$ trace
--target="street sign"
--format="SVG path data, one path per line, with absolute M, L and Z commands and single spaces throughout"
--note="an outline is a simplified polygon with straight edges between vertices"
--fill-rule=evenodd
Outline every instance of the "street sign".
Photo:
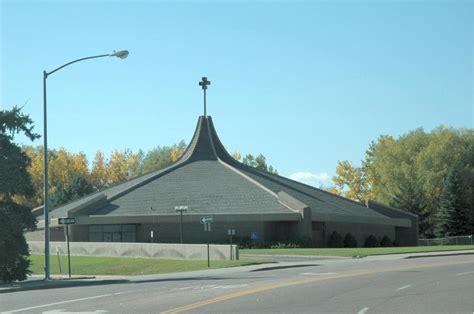
M 73 217 L 71 218 L 58 218 L 58 223 L 62 225 L 76 224 L 75 223 L 75 218 Z
M 228 235 L 230 236 L 231 235 L 235 235 L 235 229 L 228 229 Z
M 250 236 L 252 240 L 256 240 L 258 239 L 258 235 L 256 231 L 252 231 L 251 233 L 250 231 Z
M 213 222 L 213 218 L 209 216 L 203 216 L 205 217 L 201 217 L 200 220 L 201 224 L 211 223 Z

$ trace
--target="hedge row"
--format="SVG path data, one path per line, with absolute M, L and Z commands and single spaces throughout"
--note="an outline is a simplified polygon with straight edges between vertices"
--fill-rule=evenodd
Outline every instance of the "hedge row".
M 335 230 L 330 236 L 328 240 L 328 247 L 333 248 L 349 248 L 358 247 L 357 241 L 351 233 L 347 233 L 344 238 Z M 374 235 L 369 235 L 366 239 L 363 246 L 366 247 L 390 247 L 394 246 L 394 242 L 386 235 L 379 241 Z

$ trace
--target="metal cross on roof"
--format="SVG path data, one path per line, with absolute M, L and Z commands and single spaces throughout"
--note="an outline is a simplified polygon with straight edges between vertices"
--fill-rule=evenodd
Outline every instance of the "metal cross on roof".
M 204 92 L 204 116 L 207 116 L 206 109 L 206 94 L 207 86 L 211 84 L 211 81 L 209 81 L 208 82 L 207 77 L 202 77 L 202 81 L 199 82 L 199 86 L 201 86 Z

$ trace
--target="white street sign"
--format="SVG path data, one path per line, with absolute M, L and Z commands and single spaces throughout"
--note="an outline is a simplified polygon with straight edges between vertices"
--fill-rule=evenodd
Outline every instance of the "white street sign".
M 200 220 L 201 224 L 211 223 L 213 222 L 213 218 L 209 216 L 203 216 L 205 217 L 201 217 Z

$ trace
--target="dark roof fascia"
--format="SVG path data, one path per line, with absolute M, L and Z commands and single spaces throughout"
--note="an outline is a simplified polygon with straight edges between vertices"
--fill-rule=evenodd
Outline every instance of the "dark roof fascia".
M 387 225 L 397 227 L 411 227 L 412 223 L 410 219 L 406 218 L 393 218 L 386 216 L 380 218 L 376 217 L 365 217 L 349 215 L 329 214 L 325 214 L 312 211 L 312 221 L 319 222 L 345 223 L 356 224 L 372 224 Z
M 180 215 L 174 214 L 154 214 L 152 215 L 126 215 L 122 216 L 100 215 L 92 215 L 76 217 L 76 224 L 91 224 L 120 223 L 153 223 L 153 218 L 155 224 L 174 222 L 179 222 L 180 218 Z M 205 216 L 212 216 L 215 222 L 227 223 L 251 221 L 301 221 L 302 217 L 300 213 L 242 213 L 236 212 L 231 214 L 223 213 L 206 214 Z M 199 223 L 204 214 L 187 214 L 183 216 L 187 223 L 194 222 Z
M 377 207 L 375 207 L 371 206 L 371 204 L 382 207 L 385 210 L 390 210 L 403 215 L 410 216 L 416 218 L 420 217 L 419 216 L 413 213 L 406 211 L 402 209 L 397 208 L 384 204 L 374 200 L 369 199 L 366 203 L 367 208 L 373 209 L 373 210 L 377 211 Z

